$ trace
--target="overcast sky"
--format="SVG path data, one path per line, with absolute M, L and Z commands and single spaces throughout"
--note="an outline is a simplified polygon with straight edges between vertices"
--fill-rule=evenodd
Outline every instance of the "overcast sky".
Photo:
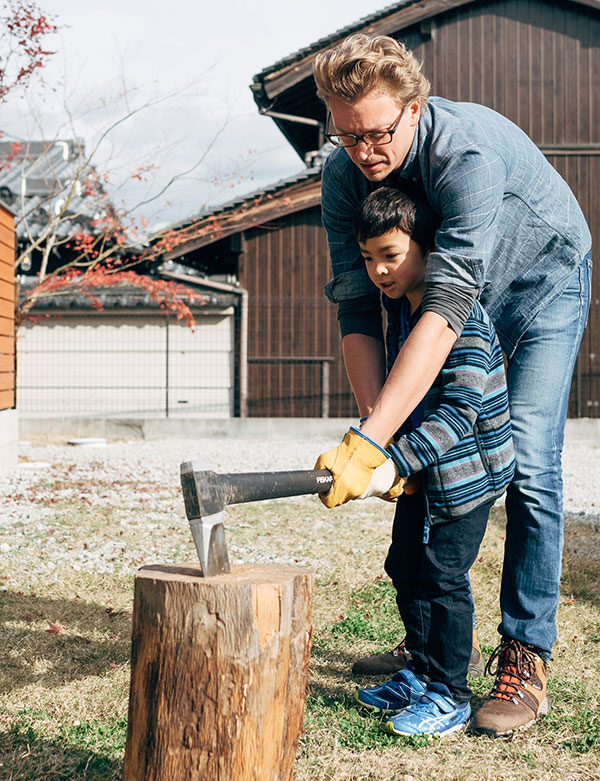
M 102 0 L 102 4 L 79 0 L 37 0 L 44 11 L 54 14 L 61 30 L 51 43 L 57 53 L 43 74 L 47 84 L 58 89 L 49 95 L 34 89 L 24 98 L 12 101 L 3 111 L 2 128 L 14 137 L 40 138 L 73 133 L 65 124 L 64 102 L 69 106 L 75 131 L 90 145 L 98 132 L 124 113 L 124 98 L 115 106 L 117 96 L 126 92 L 130 107 L 187 86 L 184 92 L 133 117 L 115 133 L 110 153 L 106 144 L 98 157 L 125 173 L 136 164 L 154 163 L 158 168 L 153 180 L 136 188 L 128 185 L 120 192 L 130 204 L 144 195 L 141 186 L 156 192 L 170 177 L 194 167 L 217 135 L 216 141 L 201 163 L 159 200 L 160 208 L 149 205 L 144 209 L 152 220 L 176 220 L 199 211 L 207 204 L 230 199 L 234 194 L 255 189 L 301 170 L 303 164 L 270 119 L 259 116 L 249 88 L 253 75 L 284 57 L 390 4 L 384 0 L 344 0 L 343 4 L 311 0 L 294 3 L 284 0 L 201 0 L 196 4 L 179 0 Z M 228 128 L 218 134 L 225 121 Z M 215 177 L 225 180 L 215 185 Z

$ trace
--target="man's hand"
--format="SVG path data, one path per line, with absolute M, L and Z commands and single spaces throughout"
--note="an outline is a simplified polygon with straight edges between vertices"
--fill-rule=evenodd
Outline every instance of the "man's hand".
M 318 495 L 324 505 L 330 508 L 341 505 L 353 499 L 386 495 L 387 501 L 395 501 L 402 491 L 404 481 L 398 475 L 389 455 L 381 448 L 362 434 L 352 426 L 339 446 L 321 455 L 316 462 L 315 469 L 328 469 L 333 475 L 333 484 L 328 493 Z

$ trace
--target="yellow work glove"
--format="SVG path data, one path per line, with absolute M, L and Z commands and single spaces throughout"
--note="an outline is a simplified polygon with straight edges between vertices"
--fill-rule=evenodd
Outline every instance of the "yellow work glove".
M 376 468 L 369 485 L 366 490 L 359 498 L 365 498 L 369 496 L 376 496 L 386 501 L 392 502 L 396 502 L 399 496 L 403 493 L 408 482 L 408 478 L 399 477 L 396 467 L 391 457 L 387 462 Z M 360 419 L 359 431 L 361 429 L 364 422 L 368 420 L 368 415 Z M 396 435 L 388 442 L 388 446 L 396 440 Z
M 398 496 L 402 493 L 403 479 L 399 478 L 389 455 L 381 448 L 352 426 L 338 447 L 321 454 L 316 463 L 315 469 L 328 469 L 333 475 L 333 484 L 328 493 L 318 495 L 324 505 L 330 508 L 343 504 L 350 500 L 370 496 L 379 496 L 386 494 L 387 501 L 396 501 Z

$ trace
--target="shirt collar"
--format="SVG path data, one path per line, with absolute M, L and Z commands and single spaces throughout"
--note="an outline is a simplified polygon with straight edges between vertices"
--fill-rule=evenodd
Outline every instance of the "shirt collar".
M 418 320 L 422 312 L 422 302 L 417 308 L 414 313 L 410 316 L 410 303 L 407 297 L 403 296 L 398 299 L 390 299 L 382 293 L 381 297 L 384 307 L 388 313 L 397 318 L 403 318 L 412 325 L 414 323 Z
M 420 171 L 418 159 L 418 151 L 420 147 L 420 138 L 422 131 L 423 117 L 421 117 L 417 126 L 410 149 L 401 167 L 389 175 L 386 180 L 386 183 L 392 185 L 402 179 L 417 182 L 420 177 Z

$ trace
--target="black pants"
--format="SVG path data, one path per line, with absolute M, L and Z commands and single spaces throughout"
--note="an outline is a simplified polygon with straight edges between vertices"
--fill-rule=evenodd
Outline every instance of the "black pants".
M 428 542 L 424 543 L 425 510 L 423 493 L 419 492 L 411 495 L 401 495 L 396 506 L 391 545 L 385 563 L 385 570 L 392 580 L 397 593 L 396 600 L 406 632 L 406 647 L 412 654 L 415 674 L 427 676 L 431 681 L 445 684 L 457 702 L 467 701 L 472 694 L 467 684 L 467 672 L 472 645 L 473 605 L 467 574 L 475 559 L 484 535 L 492 501 L 461 517 L 445 522 L 432 524 Z

